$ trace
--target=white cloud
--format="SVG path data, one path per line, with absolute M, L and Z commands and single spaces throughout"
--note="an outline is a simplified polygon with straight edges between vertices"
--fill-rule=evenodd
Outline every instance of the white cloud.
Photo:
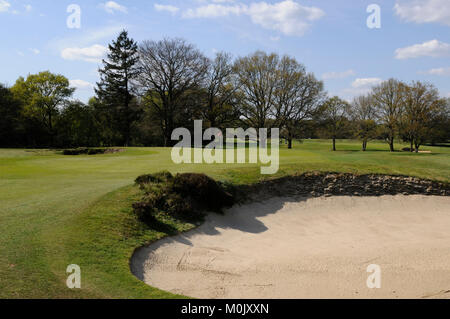
M 370 88 L 381 83 L 383 80 L 379 78 L 358 78 L 352 83 L 352 87 L 355 88 Z
M 0 0 L 0 12 L 6 12 L 10 10 L 8 9 L 12 6 L 11 5 L 8 1 L 4 0 Z
M 106 12 L 110 14 L 115 14 L 113 13 L 118 12 L 127 13 L 128 11 L 126 7 L 121 5 L 114 1 L 109 1 L 101 5 Z
M 80 90 L 86 90 L 91 89 L 95 86 L 89 82 L 83 80 L 77 79 L 73 80 L 69 80 L 70 86 Z
M 30 48 L 30 51 L 37 55 L 40 54 L 40 50 L 35 48 Z
M 81 48 L 66 48 L 61 51 L 61 55 L 63 59 L 70 60 L 79 60 L 96 63 L 99 63 L 105 55 L 108 49 L 101 45 L 97 44 L 89 47 Z
M 249 14 L 253 23 L 260 25 L 264 28 L 279 31 L 287 35 L 295 35 L 300 36 L 304 34 L 310 26 L 311 22 L 319 19 L 324 16 L 325 12 L 316 7 L 309 7 L 303 6 L 298 3 L 291 0 L 288 0 L 272 4 L 264 2 L 254 3 L 250 5 Z
M 445 67 L 447 68 L 441 67 L 443 68 L 437 68 L 431 69 L 425 72 L 422 72 L 422 74 L 426 74 L 440 76 L 450 76 L 450 67 Z
M 354 76 L 355 74 L 356 73 L 352 70 L 346 70 L 348 71 L 338 72 L 331 72 L 325 73 L 322 75 L 322 79 L 326 80 L 333 79 L 341 79 L 346 78 L 350 76 Z
M 358 78 L 352 82 L 351 87 L 343 90 L 342 91 L 340 95 L 343 95 L 346 100 L 351 101 L 355 96 L 364 95 L 370 93 L 373 87 L 383 82 L 384 81 L 380 78 L 372 77 L 374 78 Z
M 400 48 L 395 51 L 395 57 L 398 59 L 405 59 L 423 57 L 443 57 L 450 56 L 450 44 L 443 42 L 441 42 L 435 39 L 421 44 L 417 44 L 409 47 Z
M 241 4 L 230 6 L 223 5 L 219 4 L 208 4 L 210 5 L 201 6 L 194 9 L 189 9 L 183 13 L 183 18 L 212 18 L 223 17 L 231 15 L 241 15 L 247 11 L 247 6 Z
M 55 38 L 51 40 L 48 44 L 49 49 L 59 53 L 66 48 L 71 48 L 76 47 L 81 48 L 88 47 L 94 44 L 101 43 L 107 43 L 111 41 L 111 39 L 116 38 L 121 31 L 125 29 L 129 29 L 129 26 L 120 24 L 115 24 L 117 25 L 103 27 L 96 29 L 84 29 L 83 28 L 84 32 L 78 32 L 71 36 L 63 38 Z
M 29 12 L 32 10 L 32 6 L 28 4 L 26 5 L 24 5 L 26 11 Z
M 422 23 L 438 23 L 445 24 L 450 26 L 450 8 L 448 0 L 397 0 L 397 1 L 394 7 L 395 13 L 402 19 L 409 22 Z
M 185 18 L 213 18 L 224 17 L 233 15 L 237 16 L 244 15 L 248 15 L 253 23 L 261 26 L 266 29 L 279 31 L 287 35 L 291 35 L 302 36 L 310 27 L 312 22 L 319 19 L 325 15 L 324 11 L 319 8 L 303 6 L 297 2 L 292 0 L 285 0 L 274 4 L 263 2 L 254 2 L 248 5 L 240 3 L 231 5 L 213 4 L 209 4 L 185 11 L 182 16 Z
M 154 4 L 154 6 L 155 10 L 160 11 L 166 11 L 174 15 L 180 10 L 178 7 L 170 5 Z

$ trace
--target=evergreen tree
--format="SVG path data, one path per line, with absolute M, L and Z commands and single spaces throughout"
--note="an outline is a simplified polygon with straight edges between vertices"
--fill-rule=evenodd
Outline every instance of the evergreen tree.
M 109 52 L 106 60 L 103 60 L 103 68 L 99 69 L 100 77 L 100 81 L 97 85 L 96 92 L 100 102 L 104 107 L 104 111 L 110 115 L 112 120 L 112 125 L 118 132 L 121 139 L 117 142 L 127 146 L 131 143 L 131 131 L 133 123 L 137 121 L 139 116 L 139 112 L 136 108 L 136 103 L 133 102 L 134 97 L 131 90 L 133 78 L 134 80 L 138 73 L 135 66 L 138 61 L 137 50 L 137 45 L 135 41 L 128 37 L 128 32 L 124 30 L 121 32 L 116 41 L 109 45 Z

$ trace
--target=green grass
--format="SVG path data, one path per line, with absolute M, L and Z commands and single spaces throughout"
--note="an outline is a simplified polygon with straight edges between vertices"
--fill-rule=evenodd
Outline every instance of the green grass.
M 157 298 L 176 297 L 145 285 L 133 277 L 129 272 L 128 261 L 135 248 L 167 235 L 164 231 L 150 230 L 139 224 L 131 213 L 130 205 L 139 195 L 139 191 L 131 185 L 137 176 L 164 170 L 175 172 L 203 172 L 215 178 L 239 184 L 255 182 L 261 179 L 259 167 L 255 165 L 174 165 L 170 159 L 170 149 L 156 148 L 131 148 L 122 153 L 92 156 L 65 156 L 44 150 L 0 150 L 0 298 L 110 298 Z M 281 149 L 281 165 L 278 176 L 312 170 L 369 173 L 400 174 L 432 179 L 446 182 L 450 182 L 450 147 L 423 147 L 432 154 L 389 153 L 385 143 L 370 143 L 368 153 L 360 152 L 360 143 L 351 141 L 338 141 L 339 152 L 331 152 L 331 143 L 327 141 L 306 141 L 302 144 L 296 144 L 293 150 Z M 70 290 L 65 286 L 66 276 L 65 269 L 70 264 L 81 265 L 82 277 L 82 288 L 79 292 Z M 181 231 L 188 229 L 193 225 L 167 221 L 173 227 Z M 397 145 L 398 149 L 407 145 Z

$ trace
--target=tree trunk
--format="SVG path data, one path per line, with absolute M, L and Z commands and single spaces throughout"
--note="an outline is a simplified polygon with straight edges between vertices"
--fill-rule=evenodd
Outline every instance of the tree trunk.
M 288 132 L 288 149 L 292 149 L 293 145 L 293 138 L 291 132 Z
M 336 151 L 336 138 L 333 138 L 333 151 Z
M 53 147 L 54 145 L 54 135 L 53 131 L 52 116 L 51 109 L 48 113 L 49 123 L 48 123 L 50 138 L 50 147 Z
M 394 137 L 390 137 L 389 145 L 390 147 L 390 152 L 395 152 L 394 143 Z
M 410 146 L 410 152 L 414 152 L 414 147 L 413 142 L 411 139 Z
M 363 152 L 365 152 L 367 148 L 367 141 L 363 141 Z

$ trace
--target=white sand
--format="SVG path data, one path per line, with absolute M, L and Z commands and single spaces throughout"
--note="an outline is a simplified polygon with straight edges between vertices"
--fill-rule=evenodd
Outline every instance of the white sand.
M 224 216 L 210 215 L 205 223 L 197 229 L 176 237 L 164 239 L 146 248 L 139 249 L 131 261 L 131 269 L 136 276 L 150 285 L 163 290 L 198 298 L 450 298 L 450 197 L 402 196 L 385 196 L 364 198 L 344 197 L 319 198 L 306 200 L 279 198 L 232 208 Z M 369 275 L 366 271 L 369 264 L 378 264 L 382 271 L 382 289 L 368 289 L 366 282 Z

